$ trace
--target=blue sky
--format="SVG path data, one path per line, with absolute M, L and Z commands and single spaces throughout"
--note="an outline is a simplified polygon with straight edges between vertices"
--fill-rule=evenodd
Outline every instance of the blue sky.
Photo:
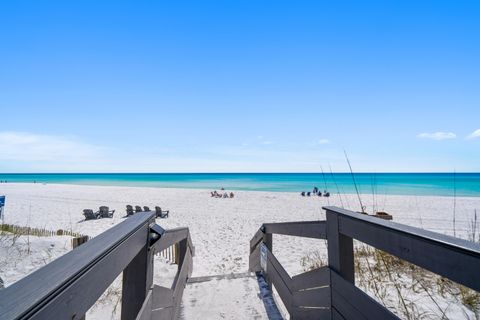
M 347 151 L 355 171 L 480 171 L 480 109 L 480 1 L 474 1 L 83 1 L 4 1 L 0 5 L 0 172 L 302 172 L 319 171 L 321 165 L 331 165 L 334 171 L 348 171 L 343 151 Z

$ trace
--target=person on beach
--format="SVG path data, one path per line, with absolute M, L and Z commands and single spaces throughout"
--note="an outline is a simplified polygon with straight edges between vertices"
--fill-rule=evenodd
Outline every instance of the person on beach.
M 313 194 L 317 194 L 318 190 L 319 189 L 315 186 L 313 189 Z

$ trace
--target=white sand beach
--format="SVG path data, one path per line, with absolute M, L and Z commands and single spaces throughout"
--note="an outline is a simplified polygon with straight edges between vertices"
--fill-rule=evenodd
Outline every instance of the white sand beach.
M 301 197 L 299 193 L 286 193 L 234 191 L 236 197 L 225 199 L 211 198 L 210 190 L 68 185 L 42 184 L 9 184 L 0 184 L 0 194 L 6 194 L 5 223 L 56 230 L 65 229 L 94 236 L 123 221 L 127 204 L 153 207 L 157 205 L 171 212 L 168 219 L 157 219 L 157 223 L 166 228 L 189 226 L 195 250 L 193 277 L 201 276 L 248 272 L 249 241 L 262 223 L 307 220 L 323 220 L 325 216 L 322 206 L 333 205 L 359 210 L 357 195 L 342 195 L 342 200 L 334 193 L 330 198 L 318 197 Z M 367 211 L 371 212 L 375 201 L 377 210 L 385 211 L 393 215 L 394 221 L 446 234 L 453 235 L 453 198 L 447 197 L 379 195 L 375 200 L 371 195 L 362 195 L 362 200 L 367 207 Z M 0 245 L 0 276 L 7 286 L 71 249 L 68 236 L 39 238 L 29 237 L 28 250 L 25 236 L 17 240 L 21 247 Z M 323 241 L 283 236 L 274 236 L 273 251 L 291 276 L 303 272 L 302 258 L 325 247 Z M 467 238 L 475 208 L 480 210 L 480 198 L 456 197 L 456 236 Z M 103 204 L 115 210 L 114 218 L 85 221 L 81 211 L 87 208 L 96 209 Z M 168 268 L 160 266 L 156 268 L 156 279 L 162 278 L 162 272 L 169 274 Z M 188 314 L 189 293 L 187 289 L 184 296 L 185 309 Z M 212 310 L 211 318 L 223 318 Z M 261 300 L 251 303 L 261 307 Z M 243 318 L 237 314 L 226 318 Z M 254 294 L 247 299 L 259 299 Z M 243 283 L 238 280 L 231 283 Z M 259 313 L 259 319 L 264 317 Z

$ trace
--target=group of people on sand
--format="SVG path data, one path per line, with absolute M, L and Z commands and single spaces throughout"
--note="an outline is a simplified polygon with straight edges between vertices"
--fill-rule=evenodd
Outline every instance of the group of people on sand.
M 226 192 L 222 193 L 224 194 L 218 192 L 216 190 L 211 192 L 211 197 L 220 198 L 234 198 L 234 194 L 235 193 L 231 192 L 229 194 Z M 224 191 L 224 188 L 221 188 L 222 191 Z
M 316 187 L 314 187 L 311 193 L 310 191 L 308 192 L 302 191 L 301 194 L 301 196 L 317 196 L 322 197 L 320 196 L 329 197 L 330 195 L 330 193 L 326 190 L 325 189 L 322 195 L 322 192 Z

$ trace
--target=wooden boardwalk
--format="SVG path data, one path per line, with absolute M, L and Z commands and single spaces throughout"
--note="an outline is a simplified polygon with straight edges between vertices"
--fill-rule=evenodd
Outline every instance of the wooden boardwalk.
M 27 319 L 81 319 L 119 274 L 123 273 L 121 320 L 199 319 L 216 318 L 282 319 L 282 314 L 278 309 L 270 291 L 274 287 L 289 319 L 399 319 L 394 314 L 374 300 L 355 285 L 353 239 L 357 240 L 477 291 L 480 291 L 480 248 L 479 244 L 333 207 L 325 207 L 327 220 L 323 221 L 306 221 L 263 224 L 250 241 L 249 273 L 195 278 L 191 278 L 194 250 L 188 228 L 165 230 L 155 223 L 155 212 L 138 213 L 5 289 L 0 290 L 0 320 Z M 291 277 L 276 258 L 273 249 L 273 234 L 325 239 L 328 247 L 328 265 Z M 167 288 L 153 284 L 154 255 L 161 252 L 179 266 L 172 285 Z
M 240 273 L 223 275 L 192 278 L 188 280 L 184 293 L 182 305 L 180 313 L 180 318 L 185 320 L 204 319 L 263 319 L 280 320 L 284 318 L 278 309 L 273 298 L 270 290 L 263 276 L 252 273 Z

